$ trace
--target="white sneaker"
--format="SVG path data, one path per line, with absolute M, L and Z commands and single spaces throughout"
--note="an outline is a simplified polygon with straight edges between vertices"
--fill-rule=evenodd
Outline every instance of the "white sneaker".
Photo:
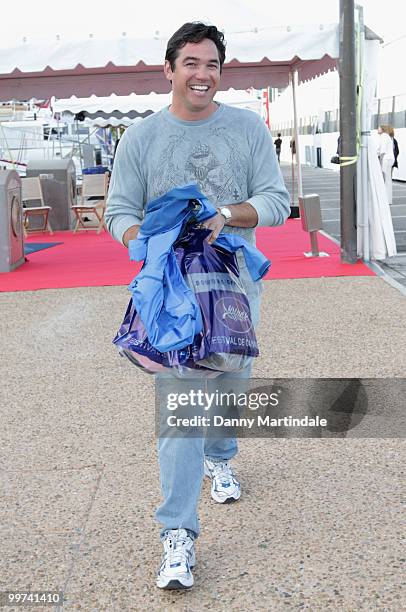
M 238 500 L 241 495 L 241 491 L 240 484 L 233 473 L 232 469 L 227 460 L 213 460 L 205 457 L 204 464 L 204 471 L 206 476 L 207 476 L 212 480 L 211 493 L 212 498 L 217 502 L 222 503 L 229 503 Z
M 186 589 L 193 587 L 194 579 L 191 570 L 196 563 L 194 545 L 194 540 L 190 537 L 185 529 L 174 529 L 167 532 L 163 541 L 164 553 L 161 565 L 158 572 L 157 581 L 157 587 L 164 589 Z

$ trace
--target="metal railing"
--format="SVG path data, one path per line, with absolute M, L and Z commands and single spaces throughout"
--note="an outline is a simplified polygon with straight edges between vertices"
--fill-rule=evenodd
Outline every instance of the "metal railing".
M 395 128 L 406 128 L 406 94 L 399 95 L 381 98 L 376 100 L 372 122 L 372 128 L 376 130 L 380 124 L 388 124 Z M 321 123 L 319 115 L 303 117 L 299 118 L 299 134 L 313 134 L 318 130 L 323 133 L 339 132 L 339 109 L 325 111 L 324 119 Z M 293 133 L 293 120 L 276 123 L 271 123 L 271 129 L 272 133 L 276 133 L 280 132 L 282 136 L 291 136 Z

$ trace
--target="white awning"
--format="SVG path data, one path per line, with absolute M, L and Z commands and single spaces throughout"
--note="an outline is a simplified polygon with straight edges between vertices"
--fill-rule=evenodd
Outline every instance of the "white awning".
M 41 98 L 53 96 L 60 98 L 70 97 L 74 93 L 81 97 L 109 95 L 113 93 L 120 95 L 170 92 L 170 85 L 164 76 L 162 68 L 168 38 L 137 39 L 123 36 L 112 40 L 100 40 L 91 37 L 84 41 L 67 42 L 63 41 L 25 42 L 13 48 L 0 50 L 0 90 L 2 99 L 28 99 L 34 96 Z M 339 52 L 339 28 L 338 23 L 318 26 L 264 27 L 248 31 L 226 34 L 227 52 L 222 78 L 222 88 L 226 90 L 230 88 L 241 89 L 252 86 L 258 89 L 269 86 L 282 88 L 288 84 L 290 71 L 297 69 L 300 81 L 308 80 L 335 68 Z
M 92 96 L 88 98 L 79 98 L 72 96 L 71 98 L 56 100 L 53 106 L 53 112 L 68 113 L 75 115 L 82 113 L 84 117 L 108 119 L 114 117 L 118 119 L 125 117 L 132 119 L 139 116 L 143 117 L 158 111 L 171 104 L 172 94 L 158 94 L 152 93 L 148 95 L 132 94 L 128 96 L 118 96 L 114 94 L 107 97 Z M 254 91 L 232 90 L 216 92 L 215 100 L 227 104 L 251 109 L 260 112 L 262 102 Z
M 133 124 L 137 123 L 143 119 L 140 117 L 136 117 L 133 119 L 126 117 L 118 118 L 112 117 L 105 119 L 99 117 L 94 119 L 86 118 L 84 124 L 89 127 L 98 127 L 102 128 L 109 127 L 128 127 Z

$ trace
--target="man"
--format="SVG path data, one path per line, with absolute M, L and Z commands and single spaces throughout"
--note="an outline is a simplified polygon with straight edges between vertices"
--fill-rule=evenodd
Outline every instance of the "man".
M 290 143 L 291 154 L 292 158 L 292 163 L 293 161 L 293 159 L 296 154 L 296 145 L 295 140 L 292 136 Z M 337 155 L 339 154 L 337 151 Z M 337 150 L 338 152 L 338 149 Z
M 281 133 L 278 133 L 278 137 L 274 142 L 276 154 L 277 155 L 278 163 L 280 163 L 280 159 L 281 149 L 282 144 Z
M 224 36 L 216 27 L 198 23 L 186 23 L 169 39 L 163 72 L 172 85 L 172 105 L 126 130 L 118 146 L 110 187 L 106 217 L 107 226 L 114 237 L 127 247 L 129 242 L 137 237 L 146 204 L 175 187 L 194 182 L 218 209 L 218 214 L 204 223 L 212 231 L 207 240 L 212 243 L 222 231 L 239 233 L 251 243 L 255 243 L 254 227 L 283 224 L 290 212 L 290 200 L 282 179 L 269 132 L 260 117 L 251 111 L 229 107 L 212 101 L 220 85 L 220 78 L 225 56 Z M 236 439 L 216 439 L 160 437 L 158 445 L 161 487 L 164 500 L 155 515 L 162 525 L 161 538 L 165 549 L 156 585 L 162 588 L 189 588 L 194 584 L 191 569 L 195 563 L 194 542 L 199 533 L 197 506 L 204 474 L 212 480 L 211 495 L 220 504 L 240 498 L 240 486 L 228 461 L 237 453 Z M 259 320 L 260 284 L 251 280 L 243 257 L 238 254 L 241 276 L 249 301 L 254 326 Z M 215 379 L 215 385 L 226 383 L 230 375 L 224 374 Z M 239 376 L 248 378 L 251 370 L 248 366 Z

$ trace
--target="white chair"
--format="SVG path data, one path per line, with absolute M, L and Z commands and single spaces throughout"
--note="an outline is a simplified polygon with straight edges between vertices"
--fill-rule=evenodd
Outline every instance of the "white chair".
M 82 190 L 80 198 L 80 203 L 71 207 L 76 217 L 76 224 L 73 232 L 80 230 L 90 230 L 94 229 L 99 233 L 103 228 L 107 230 L 104 220 L 104 216 L 108 189 L 109 173 L 103 174 L 83 175 Z M 90 225 L 84 218 L 90 214 L 94 214 L 96 218 L 96 223 Z
M 41 232 L 46 232 L 53 233 L 48 216 L 53 207 L 45 205 L 43 195 L 41 182 L 39 177 L 26 177 L 22 179 L 23 221 L 23 225 L 25 237 L 28 233 Z M 34 217 L 43 217 L 43 224 L 41 228 L 30 227 L 30 219 Z M 25 206 L 25 203 L 29 203 L 35 201 L 40 203 L 36 206 Z

